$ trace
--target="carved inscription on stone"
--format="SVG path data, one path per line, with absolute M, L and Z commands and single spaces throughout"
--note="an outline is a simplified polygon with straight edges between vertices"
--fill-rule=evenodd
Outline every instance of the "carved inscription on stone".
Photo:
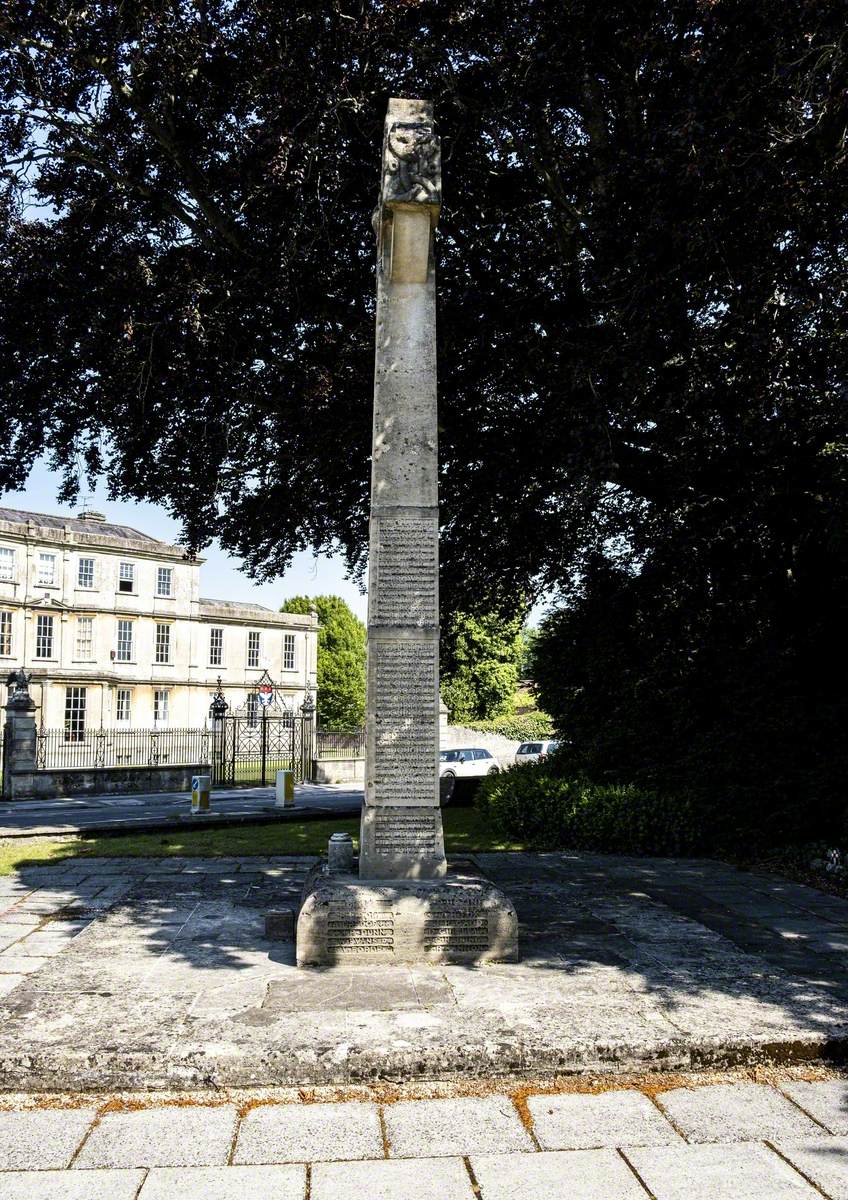
M 394 915 L 390 906 L 361 908 L 352 903 L 331 903 L 328 908 L 327 929 L 327 949 L 338 955 L 364 955 L 381 952 L 394 952 Z
M 435 826 L 435 810 L 382 809 L 375 826 L 373 848 L 375 854 L 402 857 L 432 856 L 438 851 Z
M 396 803 L 434 805 L 436 793 L 436 741 L 437 647 L 431 643 L 407 641 L 372 641 L 370 649 L 373 656 L 374 684 L 373 688 L 375 739 L 374 786 L 376 802 L 385 805 Z
M 423 924 L 422 943 L 427 950 L 450 951 L 472 953 L 488 950 L 490 944 L 487 914 L 481 907 L 480 897 L 472 894 L 465 895 L 461 893 L 435 895 L 428 908 L 428 912 Z
M 379 521 L 377 547 L 376 601 L 372 620 L 378 624 L 403 625 L 434 625 L 438 623 L 437 595 L 438 554 L 438 530 L 434 519 L 381 517 Z

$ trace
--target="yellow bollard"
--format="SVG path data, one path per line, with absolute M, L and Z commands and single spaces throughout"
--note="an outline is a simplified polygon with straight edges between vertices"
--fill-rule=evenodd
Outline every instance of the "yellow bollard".
M 210 775 L 201 775 L 192 777 L 191 808 L 191 814 L 208 813 L 210 809 L 210 801 L 211 779 Z

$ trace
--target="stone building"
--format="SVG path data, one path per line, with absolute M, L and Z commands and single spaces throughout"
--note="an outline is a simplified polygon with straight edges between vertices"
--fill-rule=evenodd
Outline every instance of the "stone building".
M 23 665 L 33 678 L 32 696 L 42 709 L 38 718 L 46 728 L 62 728 L 74 734 L 96 727 L 202 727 L 220 675 L 229 707 L 258 708 L 258 687 L 266 672 L 276 690 L 278 703 L 294 709 L 301 706 L 308 688 L 315 695 L 318 616 L 279 613 L 256 604 L 202 598 L 200 594 L 200 559 L 187 561 L 183 550 L 87 510 L 72 518 L 0 508 L 0 686 L 12 669 Z

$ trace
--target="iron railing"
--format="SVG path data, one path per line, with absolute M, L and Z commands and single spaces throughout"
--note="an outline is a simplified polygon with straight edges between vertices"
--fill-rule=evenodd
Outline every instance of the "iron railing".
M 365 728 L 351 731 L 317 730 L 316 739 L 316 757 L 333 759 L 362 758 L 365 754 Z
M 101 729 L 79 732 L 60 729 L 41 729 L 37 735 L 36 766 L 43 769 L 71 767 L 135 767 L 171 765 L 190 766 L 207 764 L 211 762 L 212 732 L 206 729 L 178 728 L 128 729 Z

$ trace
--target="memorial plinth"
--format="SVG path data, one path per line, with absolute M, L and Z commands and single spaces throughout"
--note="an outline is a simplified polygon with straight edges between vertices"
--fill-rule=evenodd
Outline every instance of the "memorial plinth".
M 510 901 L 485 881 L 468 877 L 447 880 L 439 788 L 438 468 L 434 237 L 441 201 L 441 159 L 430 103 L 420 100 L 390 99 L 384 133 L 380 196 L 374 219 L 377 242 L 377 296 L 370 529 L 365 801 L 362 813 L 358 877 L 316 874 L 305 894 L 298 919 L 297 958 L 299 966 L 346 962 L 439 961 L 491 961 L 517 958 L 516 916 Z

